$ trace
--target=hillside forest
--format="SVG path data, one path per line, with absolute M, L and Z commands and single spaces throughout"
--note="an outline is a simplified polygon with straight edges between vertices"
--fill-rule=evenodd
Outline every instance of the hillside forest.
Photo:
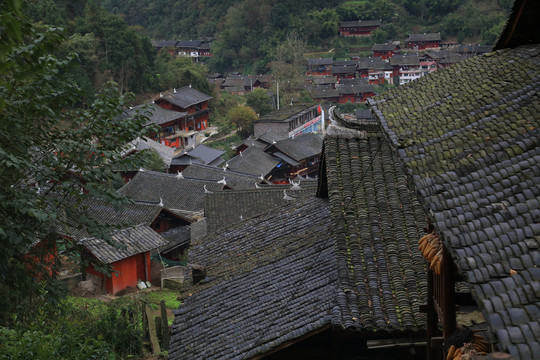
M 108 80 L 115 80 L 122 92 L 131 91 L 141 96 L 168 88 L 191 85 L 208 94 L 211 90 L 204 79 L 208 73 L 237 71 L 246 74 L 279 73 L 279 64 L 288 63 L 304 67 L 305 57 L 315 57 L 322 52 L 336 59 L 347 59 L 351 55 L 358 55 L 374 43 L 381 43 L 391 39 L 403 41 L 410 33 L 440 32 L 443 40 L 470 43 L 490 44 L 494 42 L 512 4 L 512 0 L 376 0 L 372 1 L 314 0 L 226 0 L 220 1 L 198 0 L 75 0 L 26 1 L 28 15 L 33 23 L 53 25 L 65 29 L 66 39 L 61 50 L 66 53 L 78 53 L 78 61 L 68 75 L 81 86 L 90 98 Z M 165 52 L 159 53 L 152 48 L 151 40 L 185 40 L 202 39 L 211 42 L 211 56 L 204 63 L 194 64 L 188 59 L 174 58 Z M 369 38 L 345 39 L 337 35 L 338 23 L 342 21 L 381 19 L 383 26 Z M 295 64 L 299 54 L 301 62 Z

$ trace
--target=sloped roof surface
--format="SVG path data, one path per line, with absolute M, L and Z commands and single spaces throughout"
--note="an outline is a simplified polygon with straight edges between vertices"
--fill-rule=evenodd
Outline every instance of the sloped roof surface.
M 187 152 L 189 155 L 197 158 L 201 159 L 204 164 L 208 164 L 212 162 L 218 158 L 225 153 L 225 151 L 217 149 L 210 148 L 204 145 L 201 144 Z
M 260 176 L 261 175 L 265 176 L 281 162 L 280 160 L 265 152 L 263 147 L 259 146 L 250 146 L 243 151 L 241 155 L 238 155 L 228 161 L 228 170 L 231 170 L 247 174 L 256 175 Z
M 339 26 L 342 27 L 363 27 L 376 26 L 380 26 L 381 24 L 381 20 L 360 20 L 356 21 L 346 21 L 340 22 Z
M 275 141 L 283 140 L 285 137 L 274 130 L 273 129 L 269 129 L 269 130 L 262 134 L 256 139 L 267 144 L 271 144 Z
M 332 59 L 334 58 L 318 58 L 316 59 L 308 59 L 308 64 L 309 66 L 326 65 L 332 65 L 334 60 Z
M 190 178 L 185 175 L 183 179 L 174 174 L 168 174 L 147 170 L 143 171 L 139 171 L 133 179 L 117 191 L 137 201 L 151 202 L 154 203 L 162 201 L 164 208 L 172 212 L 177 210 L 186 212 L 197 212 L 204 210 L 204 203 L 205 185 L 208 191 L 214 191 L 221 190 L 224 186 L 214 181 L 207 181 L 196 178 Z
M 396 55 L 390 59 L 390 64 L 393 66 L 418 66 L 420 62 L 419 57 L 418 55 Z
M 417 241 L 423 234 L 423 228 L 426 224 L 423 210 L 398 158 L 378 128 L 354 122 L 330 127 L 324 145 L 323 171 L 326 177 L 327 190 L 330 201 L 338 271 L 338 281 L 336 299 L 340 314 L 334 321 L 344 327 L 368 332 L 377 331 L 416 331 L 425 329 L 425 315 L 419 312 L 419 305 L 426 301 L 427 283 L 425 263 L 417 247 Z
M 317 188 L 317 181 L 300 181 L 300 190 L 292 190 L 290 185 L 280 185 L 262 186 L 258 189 L 233 191 L 227 190 L 216 192 L 209 194 L 205 197 L 205 216 L 207 220 L 207 228 L 209 232 L 213 232 L 217 230 L 242 221 L 240 217 L 245 219 L 265 213 L 270 211 L 293 200 L 285 200 L 285 194 L 297 201 L 310 196 L 314 196 Z M 232 209 L 234 209 L 234 215 L 230 214 Z
M 162 108 L 158 104 L 150 103 L 136 106 L 132 108 L 124 110 L 124 116 L 134 116 L 137 112 L 149 117 L 149 119 L 146 125 L 152 124 L 161 125 L 171 121 L 185 117 L 187 114 L 187 112 L 181 112 Z
M 293 138 L 281 140 L 272 145 L 274 148 L 297 161 L 321 154 L 323 141 L 320 136 L 314 133 L 308 133 L 306 134 L 302 134 Z
M 99 223 L 111 225 L 120 225 L 130 226 L 142 224 L 149 225 L 154 221 L 163 208 L 156 204 L 128 203 L 116 209 L 113 205 L 108 203 L 101 199 L 87 196 L 78 208 Z M 65 234 L 76 239 L 81 239 L 89 236 L 85 228 L 80 229 L 74 228 L 68 228 Z
M 369 84 L 356 84 L 352 85 L 341 85 L 337 87 L 338 92 L 340 95 L 347 94 L 357 94 L 369 92 L 375 92 L 375 88 L 373 85 Z
M 422 34 L 410 34 L 408 38 L 405 40 L 406 42 L 431 41 L 440 41 L 441 37 L 440 33 L 424 33 Z
M 224 169 L 216 167 L 197 164 L 192 164 L 185 168 L 183 172 L 184 176 L 190 178 L 203 179 L 209 181 L 215 182 L 223 180 L 225 177 L 226 186 L 234 190 L 251 189 L 255 189 L 255 182 L 260 182 L 261 180 L 255 175 L 229 170 L 224 171 Z
M 386 44 L 374 44 L 371 49 L 371 51 L 392 51 L 398 49 L 400 49 L 400 46 L 396 44 L 388 43 L 384 43 Z
M 295 104 L 291 105 L 287 105 L 280 108 L 255 120 L 255 122 L 285 122 L 296 116 L 299 116 L 311 110 L 318 105 Z
M 331 324 L 331 312 L 336 272 L 332 241 L 328 238 L 330 222 L 327 202 L 321 199 L 312 198 L 299 203 L 289 203 L 277 211 L 262 215 L 210 236 L 203 244 L 193 245 L 192 257 L 195 262 L 207 266 L 207 275 L 214 277 L 214 286 L 187 298 L 175 313 L 169 359 L 242 359 L 265 353 L 287 341 L 297 338 Z
M 118 261 L 137 254 L 152 250 L 167 244 L 163 237 L 146 225 L 140 225 L 135 227 L 114 231 L 111 237 L 112 242 L 117 245 L 117 247 L 110 245 L 106 241 L 94 238 L 82 238 L 79 243 L 87 248 L 97 259 L 103 263 L 108 264 Z
M 392 68 L 389 62 L 385 61 L 378 57 L 374 57 L 376 58 L 361 58 L 359 61 L 358 68 L 361 69 L 373 69 L 388 70 L 392 70 Z
M 332 69 L 332 74 L 347 74 L 356 73 L 357 67 L 356 69 L 356 65 L 354 66 L 333 66 Z
M 190 86 L 186 86 L 181 88 L 170 91 L 166 93 L 161 97 L 155 100 L 162 99 L 183 109 L 185 109 L 193 105 L 195 105 L 211 99 L 212 97 L 201 92 Z
M 540 180 L 540 95 L 540 45 L 533 45 L 503 50 L 470 58 L 421 79 L 413 85 L 400 87 L 370 101 L 388 136 L 412 176 L 423 205 L 461 272 L 472 286 L 472 292 L 492 331 L 493 339 L 501 349 L 519 359 L 532 359 L 537 357 L 540 350 Z
M 155 150 L 164 162 L 166 168 L 170 167 L 171 162 L 175 149 L 164 145 L 151 139 L 145 137 L 143 138 L 139 138 L 129 143 L 128 146 L 127 152 L 136 151 L 140 151 L 144 150 L 149 149 Z

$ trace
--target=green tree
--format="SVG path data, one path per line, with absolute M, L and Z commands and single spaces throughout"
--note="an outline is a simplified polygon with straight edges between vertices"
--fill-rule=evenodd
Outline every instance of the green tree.
M 227 116 L 230 122 L 236 125 L 239 130 L 242 137 L 246 137 L 250 135 L 253 131 L 253 123 L 257 118 L 255 111 L 251 108 L 245 105 L 240 104 L 230 109 Z
M 21 1 L 9 1 L 0 14 L 0 23 L 11 29 L 0 40 L 0 245 L 0 292 L 3 298 L 0 310 L 0 325 L 8 323 L 13 313 L 18 313 L 23 318 L 30 316 L 45 302 L 54 305 L 61 288 L 47 266 L 27 256 L 40 247 L 33 246 L 39 241 L 46 245 L 42 249 L 56 259 L 51 245 L 60 242 L 67 253 L 75 251 L 78 244 L 60 236 L 68 226 L 87 229 L 91 235 L 108 240 L 110 229 L 89 218 L 79 206 L 86 196 L 98 197 L 119 206 L 126 200 L 114 190 L 112 185 L 118 176 L 115 169 L 137 166 L 132 159 L 122 157 L 122 145 L 139 136 L 144 136 L 143 126 L 147 119 L 139 115 L 131 119 L 119 116 L 128 100 L 127 96 L 118 96 L 118 88 L 112 84 L 105 86 L 88 109 L 74 108 L 74 104 L 81 103 L 84 96 L 76 84 L 63 76 L 69 68 L 72 58 L 60 59 L 52 55 L 64 40 L 59 29 L 45 27 L 41 33 L 24 18 Z M 55 262 L 50 260 L 49 265 L 55 267 Z
M 271 103 L 271 100 L 268 94 L 267 90 L 260 88 L 256 88 L 251 92 L 246 95 L 246 104 L 254 110 L 259 116 L 263 116 L 269 113 L 273 110 Z
M 165 89 L 178 88 L 190 85 L 198 90 L 207 94 L 211 93 L 210 87 L 206 77 L 208 72 L 206 65 L 193 63 L 192 58 L 182 57 L 175 57 L 164 49 L 159 52 L 155 62 L 156 76 L 156 83 L 154 87 L 155 92 Z

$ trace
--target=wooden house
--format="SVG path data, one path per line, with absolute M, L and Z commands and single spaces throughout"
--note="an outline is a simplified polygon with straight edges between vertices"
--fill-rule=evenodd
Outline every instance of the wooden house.
M 258 137 L 271 129 L 283 137 L 292 137 L 298 134 L 306 132 L 322 132 L 323 118 L 321 112 L 319 112 L 319 105 L 295 104 L 291 104 L 283 107 L 261 117 L 254 121 L 254 136 Z
M 222 165 L 225 161 L 222 156 L 226 151 L 210 148 L 201 144 L 191 149 L 186 151 L 183 151 L 171 159 L 170 173 L 177 173 L 178 171 L 182 171 L 191 164 L 200 164 L 212 166 L 218 166 Z
M 163 134 L 159 136 L 160 141 L 166 145 L 176 147 L 184 147 L 187 145 L 182 143 L 183 139 L 188 138 L 193 138 L 196 132 L 203 131 L 208 127 L 209 111 L 209 101 L 212 97 L 201 92 L 189 86 L 184 87 L 160 94 L 158 98 L 154 99 L 155 104 L 164 109 L 184 114 L 180 121 L 176 120 L 172 122 L 163 123 L 161 126 L 163 130 Z
M 359 20 L 357 21 L 344 21 L 339 23 L 338 30 L 338 34 L 342 36 L 369 36 L 372 32 L 381 27 L 383 21 L 379 20 Z
M 415 54 L 411 54 L 409 55 L 403 55 L 395 56 L 390 59 L 390 63 L 393 69 L 393 75 L 394 79 L 399 79 L 399 82 L 396 84 L 402 85 L 419 78 L 423 76 L 422 67 L 421 69 L 420 63 L 419 56 Z
M 111 238 L 112 245 L 102 239 L 90 238 L 84 238 L 79 241 L 79 244 L 84 247 L 83 257 L 90 261 L 90 262 L 84 273 L 101 280 L 103 288 L 110 294 L 115 294 L 129 287 L 135 287 L 139 281 L 150 281 L 151 268 L 150 259 L 150 251 L 168 243 L 156 232 L 146 225 L 142 225 L 116 231 L 112 233 Z M 99 269 L 97 264 L 110 266 L 111 272 L 110 276 L 103 274 Z
M 406 48 L 410 49 L 425 50 L 435 50 L 440 49 L 441 37 L 440 33 L 425 33 L 421 34 L 409 34 L 409 37 L 405 40 L 405 44 Z
M 325 140 L 324 178 L 319 183 L 319 198 L 295 199 L 294 190 L 285 191 L 286 203 L 271 211 L 218 230 L 207 238 L 193 245 L 191 254 L 193 261 L 206 266 L 211 281 L 185 288 L 185 302 L 175 313 L 169 357 L 173 360 L 206 358 L 223 359 L 233 358 L 256 359 L 316 359 L 375 358 L 380 357 L 413 359 L 408 349 L 422 353 L 423 347 L 418 342 L 425 328 L 425 316 L 417 310 L 425 298 L 426 283 L 425 266 L 415 244 L 422 228 L 423 214 L 414 192 L 408 188 L 406 175 L 388 145 L 381 149 L 384 136 L 373 138 L 366 134 L 366 129 L 380 129 L 370 125 L 361 131 L 350 129 L 335 133 Z M 392 180 L 393 187 L 380 186 L 385 179 Z M 221 314 L 222 321 L 214 321 Z M 377 168 L 369 171 L 372 164 Z
M 506 352 L 516 359 L 537 359 L 540 349 L 539 313 L 540 305 L 539 237 L 540 193 L 537 180 L 540 169 L 540 119 L 537 115 L 539 79 L 540 39 L 535 26 L 540 7 L 537 2 L 516 1 L 507 24 L 492 53 L 469 58 L 422 79 L 405 88 L 397 88 L 368 101 L 413 181 L 429 220 L 428 233 L 419 244 L 430 265 L 428 295 L 426 303 L 428 360 L 447 356 L 451 344 L 465 352 L 464 342 L 473 342 L 475 349 Z M 454 284 L 459 281 L 464 282 L 472 289 L 468 295 L 485 319 L 484 327 L 473 336 L 459 325 L 458 311 L 464 311 Z M 507 64 L 512 64 L 513 71 L 507 71 Z M 475 341 L 480 335 L 482 342 Z
M 385 60 L 389 59 L 395 55 L 400 54 L 401 52 L 401 48 L 399 44 L 393 43 L 386 43 L 384 44 L 374 44 L 371 49 L 373 58 L 377 57 L 383 59 L 381 60 Z
M 333 59 L 331 58 L 319 58 L 317 59 L 308 59 L 307 64 L 307 68 L 306 75 L 315 75 L 319 76 L 332 75 L 332 71 Z
M 375 89 L 373 85 L 366 83 L 357 83 L 355 84 L 341 84 L 337 86 L 337 90 L 339 94 L 339 103 L 344 103 L 348 102 L 355 103 L 365 103 L 366 99 L 375 95 Z
M 338 83 L 339 82 L 343 79 L 353 79 L 357 77 L 357 65 L 355 61 L 354 65 L 335 66 L 335 64 L 332 68 L 332 75 L 337 78 L 336 79 Z
M 58 255 L 57 244 L 55 239 L 41 239 L 33 242 L 27 251 L 22 256 L 22 262 L 24 265 L 26 270 L 30 276 L 38 281 L 53 277 L 53 276 L 57 275 L 57 263 L 56 263 Z
M 305 177 L 306 176 L 315 177 L 318 171 L 322 146 L 322 139 L 320 135 L 309 132 L 290 138 L 278 141 L 274 144 L 268 146 L 265 151 L 273 156 L 282 160 L 281 166 L 276 167 L 272 173 L 266 177 L 274 182 L 286 182 L 299 176 Z

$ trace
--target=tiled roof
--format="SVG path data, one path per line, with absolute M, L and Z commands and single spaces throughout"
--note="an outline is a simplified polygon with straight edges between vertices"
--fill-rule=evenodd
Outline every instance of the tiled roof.
M 209 191 L 215 191 L 223 189 L 223 185 L 213 181 L 206 181 L 199 178 L 191 178 L 185 174 L 183 179 L 174 174 L 168 174 L 147 170 L 139 171 L 133 179 L 117 191 L 136 201 L 156 203 L 162 202 L 164 208 L 176 214 L 186 214 L 190 212 L 198 212 L 204 210 L 204 197 L 205 191 L 204 186 Z M 182 211 L 179 213 L 174 211 Z
M 201 92 L 190 86 L 187 86 L 162 94 L 163 96 L 155 100 L 162 99 L 183 109 L 185 109 L 193 105 L 199 104 L 203 102 L 211 99 L 212 97 Z
M 208 232 L 212 232 L 251 217 L 261 215 L 293 200 L 285 200 L 285 194 L 297 201 L 316 194 L 317 181 L 299 180 L 301 189 L 293 190 L 291 185 L 280 185 L 262 186 L 258 189 L 233 191 L 229 190 L 219 191 L 212 194 L 208 194 L 205 199 L 205 214 Z M 232 209 L 235 215 L 230 214 Z
M 347 94 L 358 94 L 375 92 L 375 88 L 373 85 L 369 84 L 356 84 L 354 85 L 341 85 L 337 87 L 338 92 L 340 95 Z
M 320 58 L 316 59 L 308 59 L 308 64 L 309 66 L 322 65 L 332 65 L 334 61 L 332 58 Z
M 385 61 L 378 57 L 374 58 L 362 58 L 359 60 L 358 69 L 373 69 L 388 70 L 392 70 L 392 68 L 389 62 Z
M 103 240 L 94 238 L 83 238 L 78 242 L 84 246 L 100 261 L 105 264 L 109 264 L 137 254 L 152 250 L 167 244 L 163 237 L 146 225 L 140 225 L 134 227 L 115 231 L 111 236 L 111 241 L 117 246 L 112 246 Z
M 261 175 L 265 176 L 277 166 L 282 161 L 265 152 L 263 147 L 259 146 L 250 146 L 241 153 L 228 161 L 227 160 L 228 170 L 231 170 L 247 174 L 260 176 Z
M 176 45 L 177 41 L 178 40 L 151 40 L 152 46 L 160 48 L 167 47 L 173 47 Z
M 419 66 L 419 56 L 417 55 L 396 55 L 390 59 L 390 64 L 393 66 Z
M 175 313 L 169 359 L 241 359 L 263 354 L 286 342 L 331 325 L 331 313 L 336 273 L 332 241 L 328 238 L 330 222 L 327 202 L 321 199 L 311 198 L 299 203 L 288 203 L 277 211 L 256 217 L 219 232 L 205 239 L 203 244 L 192 245 L 191 262 L 205 265 L 214 285 L 209 288 L 203 285 L 193 286 L 193 296 L 188 297 Z M 207 288 L 197 293 L 197 286 Z
M 180 112 L 172 110 L 165 109 L 154 103 L 145 104 L 136 106 L 132 108 L 124 110 L 124 116 L 132 116 L 138 113 L 148 116 L 149 120 L 146 125 L 152 124 L 161 125 L 169 122 L 175 120 L 185 117 L 187 114 L 187 112 Z
M 386 43 L 384 44 L 375 44 L 372 46 L 371 51 L 392 51 L 400 48 L 400 46 L 395 44 L 390 43 Z
M 310 90 L 311 98 L 315 99 L 339 98 L 339 93 L 337 89 L 334 89 L 330 87 L 323 87 L 319 85 L 315 87 Z
M 540 44 L 498 51 L 470 58 L 421 79 L 413 85 L 401 86 L 370 101 L 386 132 L 412 177 L 425 209 L 429 214 L 434 226 L 448 248 L 459 270 L 472 286 L 472 292 L 490 327 L 493 340 L 501 350 L 521 359 L 534 359 L 540 352 L 540 195 L 540 99 Z
M 225 176 L 226 187 L 234 190 L 253 189 L 255 188 L 255 182 L 260 182 L 259 176 L 251 174 L 243 173 L 231 170 L 224 171 L 224 169 L 216 167 L 196 164 L 192 164 L 185 168 L 183 172 L 184 176 L 189 178 L 202 179 L 214 182 L 222 181 Z
M 398 158 L 384 137 L 379 127 L 367 126 L 355 122 L 347 123 L 343 122 L 339 125 L 334 122 L 329 126 L 328 135 L 325 139 L 321 183 L 319 191 L 320 196 L 328 196 L 330 200 L 338 271 L 338 282 L 336 300 L 339 310 L 333 317 L 335 323 L 344 327 L 368 332 L 377 331 L 390 332 L 425 330 L 425 316 L 419 312 L 419 305 L 426 301 L 427 289 L 426 265 L 417 247 L 417 241 L 423 234 L 423 228 L 426 224 L 423 210 Z
M 340 79 L 339 83 L 335 85 L 337 86 L 356 85 L 364 85 L 368 84 L 368 80 L 365 78 L 355 78 L 351 79 L 343 78 L 345 79 Z
M 256 140 L 261 141 L 267 144 L 271 144 L 275 141 L 283 140 L 285 137 L 278 133 L 272 129 L 271 129 L 260 135 Z
M 153 204 L 128 203 L 117 209 L 111 204 L 99 199 L 89 196 L 85 196 L 84 201 L 77 206 L 82 211 L 97 222 L 103 224 L 122 226 L 130 226 L 142 224 L 149 225 L 153 222 L 163 209 L 157 203 Z M 89 237 L 88 233 L 85 228 L 69 228 L 65 234 L 76 239 L 81 239 L 85 237 Z
M 441 37 L 440 33 L 425 33 L 423 34 L 410 34 L 408 38 L 404 41 L 408 42 L 429 41 L 440 41 Z
M 281 107 L 281 108 L 274 111 L 259 118 L 254 122 L 285 122 L 295 117 L 306 113 L 314 108 L 319 105 L 294 104 Z
M 356 73 L 356 66 L 333 66 L 332 69 L 332 74 L 347 74 Z
M 357 65 L 358 61 L 359 60 L 335 60 L 333 64 L 333 66 L 351 66 L 355 67 Z
M 277 151 L 269 150 L 273 152 L 281 152 L 295 160 L 298 161 L 321 154 L 322 148 L 322 138 L 318 135 L 314 133 L 306 133 L 292 138 L 281 140 L 272 145 Z
M 173 160 L 173 164 L 189 164 L 190 158 L 195 159 L 191 161 L 195 161 L 196 158 L 200 164 L 211 164 L 220 158 L 226 151 L 210 148 L 204 145 L 200 144 L 194 148 L 177 156 Z M 218 162 L 222 163 L 224 160 Z
M 174 152 L 174 148 L 169 147 L 162 144 L 151 139 L 144 137 L 143 139 L 139 138 L 129 143 L 126 148 L 126 154 L 136 151 L 140 151 L 144 150 L 149 149 L 155 150 L 164 162 L 166 168 L 169 168 L 171 163 Z
M 381 26 L 381 20 L 360 20 L 356 21 L 346 21 L 340 22 L 339 27 L 366 27 L 377 26 Z

